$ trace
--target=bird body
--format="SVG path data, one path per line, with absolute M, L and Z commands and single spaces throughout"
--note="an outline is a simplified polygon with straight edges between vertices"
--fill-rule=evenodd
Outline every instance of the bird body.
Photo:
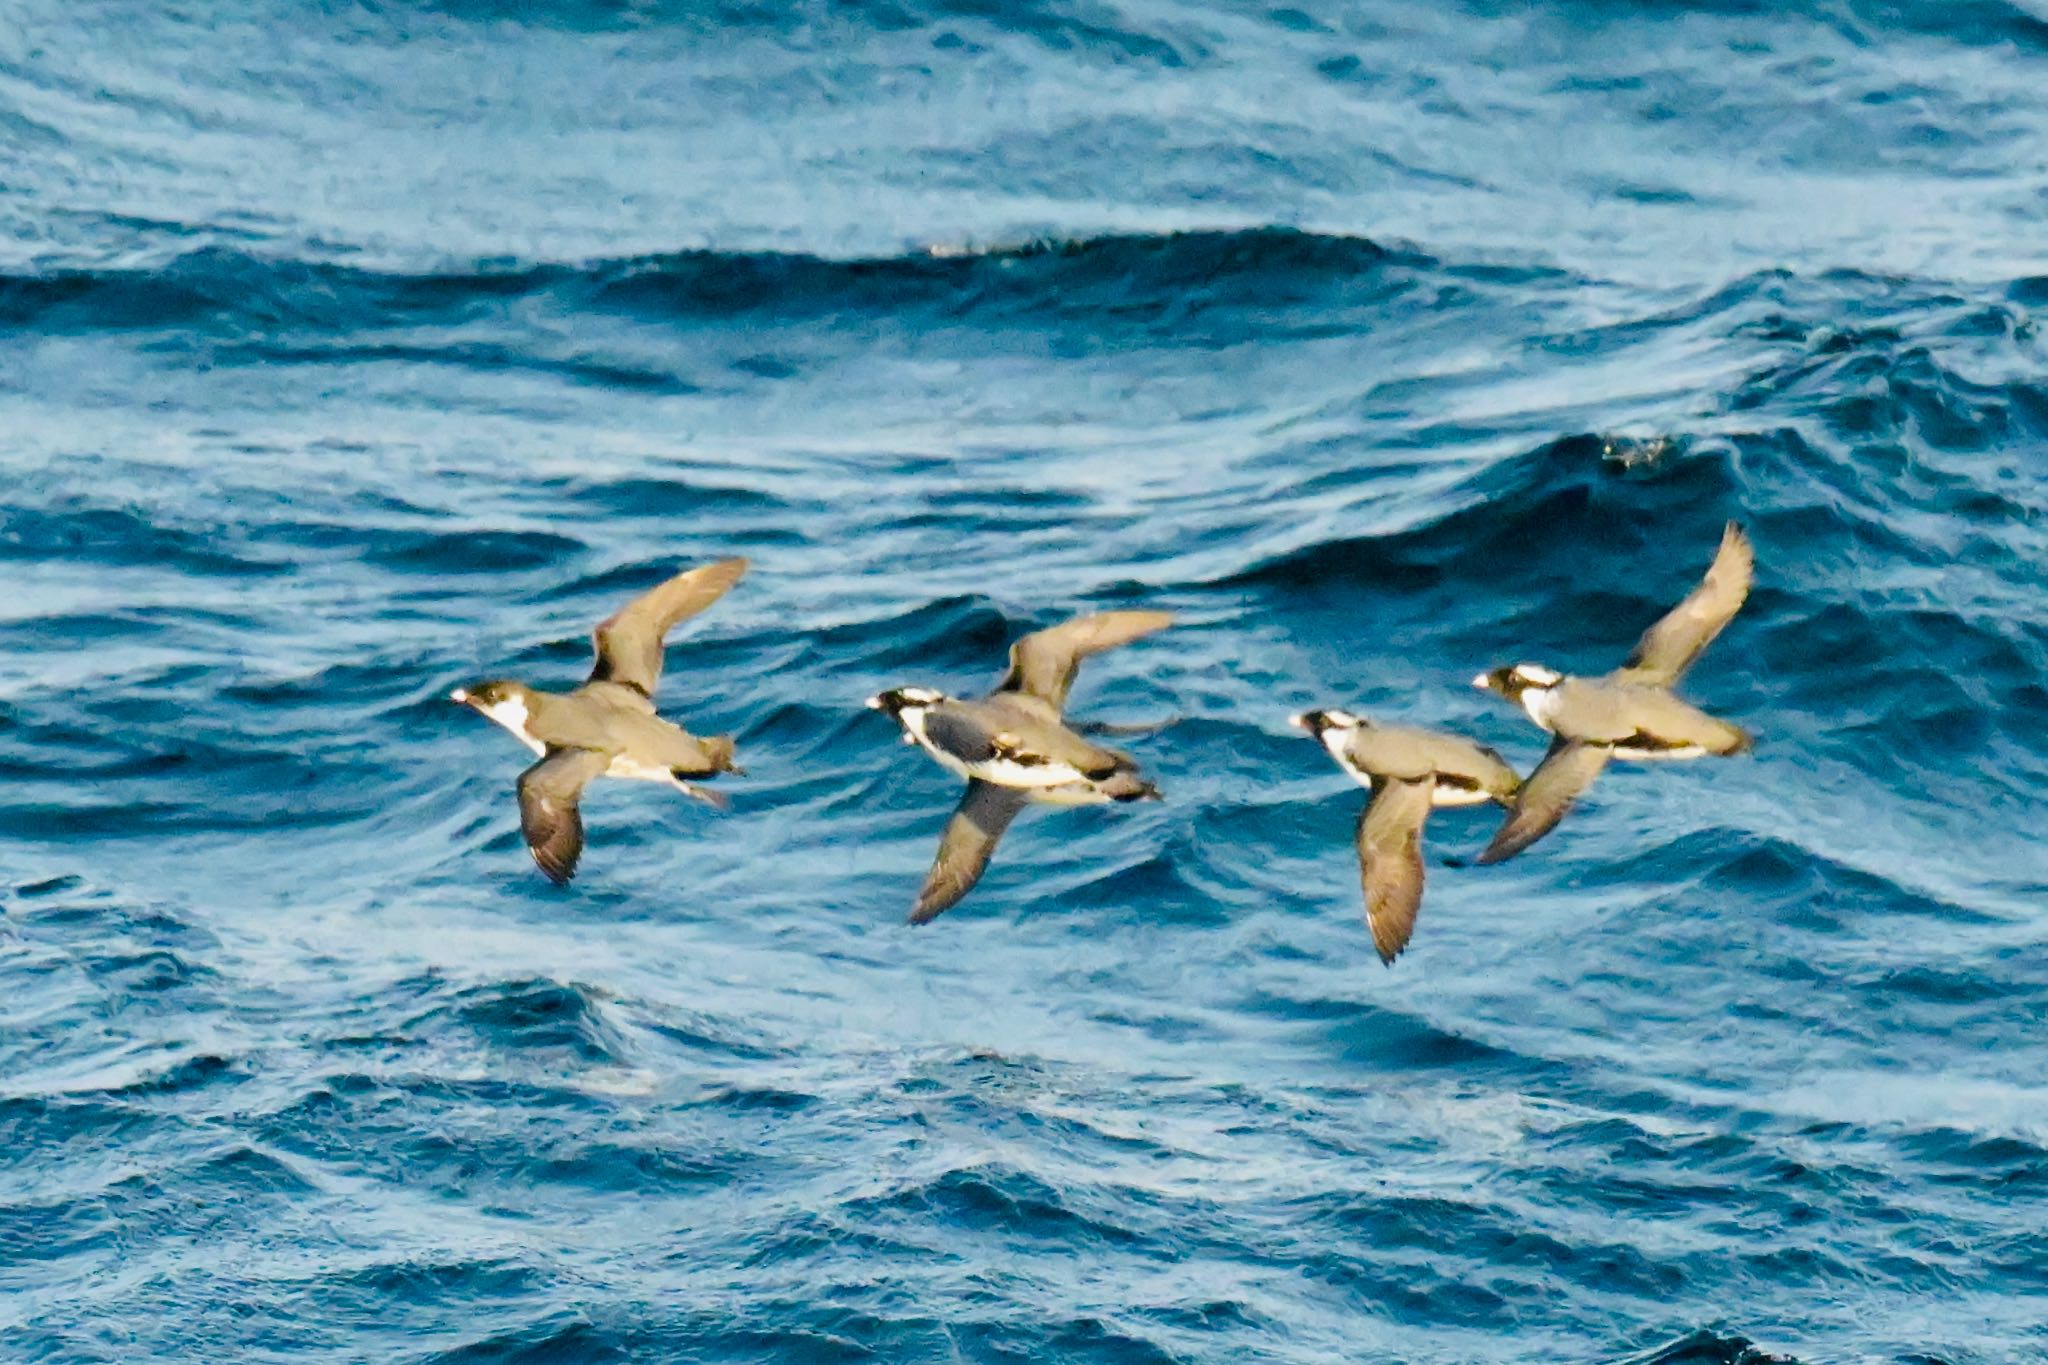
M 1129 755 L 1093 745 L 1062 723 L 1056 710 L 1041 699 L 1024 694 L 998 692 L 979 702 L 942 697 L 926 705 L 906 704 L 896 713 L 908 740 L 920 746 L 938 762 L 958 775 L 1028 792 L 1032 799 L 1057 804 L 1097 804 L 1146 795 Z
M 1663 687 L 1610 676 L 1598 679 L 1564 678 L 1552 686 L 1525 690 L 1520 703 L 1533 721 L 1550 733 L 1611 745 L 1616 756 L 1639 760 L 1679 759 L 1738 752 L 1749 740 L 1744 730 L 1695 708 Z
M 1290 721 L 1316 738 L 1342 768 L 1372 793 L 1359 817 L 1355 831 L 1368 926 L 1383 964 L 1391 965 L 1411 939 L 1423 891 L 1424 873 L 1420 842 L 1423 825 L 1432 807 L 1512 802 L 1519 788 L 1519 777 L 1496 751 L 1457 736 L 1431 730 L 1377 725 L 1347 710 L 1304 711 Z
M 610 754 L 612 763 L 599 775 L 622 779 L 660 781 L 716 806 L 723 800 L 719 795 L 679 780 L 732 770 L 733 743 L 728 737 L 698 737 L 656 714 L 651 703 L 634 690 L 607 683 L 591 683 L 566 694 L 550 693 L 513 682 L 499 681 L 495 699 L 474 708 L 513 733 L 538 755 L 559 748 L 587 749 Z
M 1541 665 L 1525 663 L 1494 669 L 1473 679 L 1474 686 L 1494 692 L 1519 706 L 1534 722 L 1554 736 L 1550 750 L 1522 788 L 1506 820 L 1477 861 L 1490 864 L 1512 856 L 1551 830 L 1612 758 L 1649 761 L 1733 755 L 1753 748 L 1753 739 L 1745 729 L 1698 710 L 1670 690 L 1743 605 L 1754 577 L 1754 550 L 1746 534 L 1731 521 L 1701 584 L 1646 631 L 1622 667 L 1600 678 L 1570 677 Z
M 1431 780 L 1434 806 L 1478 805 L 1512 796 L 1519 784 L 1519 778 L 1498 752 L 1460 737 L 1437 731 L 1369 723 L 1344 711 L 1323 711 L 1295 716 L 1294 723 L 1306 729 L 1311 718 L 1322 717 L 1313 732 L 1339 765 L 1359 783 L 1371 790 L 1374 778 L 1415 781 Z
M 747 561 L 731 558 L 679 574 L 637 598 L 600 625 L 595 634 L 596 659 L 589 680 L 569 693 L 548 693 L 513 680 L 494 680 L 455 689 L 449 696 L 509 730 L 542 759 L 521 775 L 518 785 L 523 831 L 536 864 L 553 880 L 562 884 L 573 876 L 585 842 L 579 807 L 582 788 L 595 777 L 663 783 L 717 808 L 726 806 L 724 795 L 687 780 L 736 771 L 731 738 L 697 736 L 658 715 L 652 697 L 662 666 L 665 635 L 676 623 L 717 601 L 744 573 Z
M 871 696 L 867 704 L 898 721 L 906 743 L 917 745 L 946 769 L 968 779 L 968 789 L 942 834 L 937 857 L 911 913 L 912 923 L 926 923 L 958 902 L 977 883 L 1009 822 L 1028 804 L 1074 806 L 1157 798 L 1157 788 L 1144 779 L 1130 755 L 1090 743 L 1063 720 L 1064 704 L 1082 658 L 1165 628 L 1172 619 L 1164 612 L 1126 611 L 1083 616 L 1021 638 L 1011 649 L 1009 669 L 991 694 L 979 700 L 958 700 L 928 687 L 900 687 Z

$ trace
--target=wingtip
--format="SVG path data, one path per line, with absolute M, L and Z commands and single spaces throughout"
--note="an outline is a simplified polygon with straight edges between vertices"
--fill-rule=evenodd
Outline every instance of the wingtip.
M 729 813 L 732 805 L 731 798 L 724 792 L 692 783 L 686 783 L 678 780 L 676 784 L 686 795 L 710 807 L 721 814 Z
M 1072 620 L 1105 623 L 1116 622 L 1135 632 L 1133 639 L 1171 627 L 1176 621 L 1175 613 L 1165 610 L 1145 608 L 1130 608 L 1088 613 Z
M 1521 837 L 1513 827 L 1513 807 L 1509 819 L 1498 829 L 1488 843 L 1472 861 L 1474 865 L 1485 866 L 1502 862 L 1526 848 L 1535 839 Z

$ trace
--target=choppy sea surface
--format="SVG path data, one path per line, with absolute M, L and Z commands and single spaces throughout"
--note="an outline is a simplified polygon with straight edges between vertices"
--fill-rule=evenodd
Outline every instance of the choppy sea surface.
M 0 14 L 0 1353 L 20 1361 L 1251 1361 L 2008 1362 L 2048 1353 L 2048 10 L 2034 0 L 1200 4 L 1153 0 L 237 5 L 10 0 Z M 1500 868 L 1467 867 L 1492 818 L 1439 812 L 1418 938 L 1392 971 L 1371 954 L 1349 838 L 1360 794 L 1284 717 L 1313 703 L 1465 731 L 1531 764 L 1543 736 L 1464 682 L 1517 657 L 1599 672 L 1696 579 L 1729 517 L 1759 544 L 1758 590 L 1687 682 L 1689 696 L 1759 734 L 1753 759 L 1611 769 L 1556 835 Z M 883 685 L 987 686 L 1010 639 L 1081 609 L 1171 607 L 1182 624 L 1086 667 L 1077 715 L 1177 725 L 1127 741 L 1168 794 L 1157 806 L 1027 813 L 975 894 L 926 929 L 902 922 L 957 787 L 859 702 Z M 736 553 L 755 570 L 676 639 L 661 699 L 696 730 L 735 732 L 747 770 L 724 817 L 645 785 L 594 787 L 584 874 L 558 891 L 528 863 L 511 796 L 524 751 L 444 695 L 483 676 L 572 685 L 594 620 L 670 571 Z

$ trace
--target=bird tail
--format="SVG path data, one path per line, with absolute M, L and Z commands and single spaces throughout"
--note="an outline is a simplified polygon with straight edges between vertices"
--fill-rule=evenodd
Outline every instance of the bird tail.
M 1741 727 L 1730 724 L 1725 727 L 1729 733 L 1723 747 L 1716 751 L 1722 756 L 1731 756 L 1749 753 L 1754 750 L 1756 741 L 1752 733 Z
M 709 773 L 730 772 L 743 775 L 743 771 L 734 763 L 735 743 L 730 735 L 703 737 L 699 742 L 707 758 Z
M 1139 777 L 1132 770 L 1119 771 L 1099 785 L 1099 790 L 1113 800 L 1119 802 L 1162 799 L 1158 788 L 1152 783 Z

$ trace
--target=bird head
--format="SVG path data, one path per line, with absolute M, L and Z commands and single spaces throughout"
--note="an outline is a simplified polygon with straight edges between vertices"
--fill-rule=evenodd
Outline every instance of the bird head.
M 935 690 L 917 686 L 907 686 L 884 691 L 868 698 L 865 704 L 868 708 L 881 711 L 900 722 L 905 711 L 929 708 L 947 700 L 945 695 Z
M 1532 690 L 1542 691 L 1555 687 L 1563 681 L 1563 675 L 1543 665 L 1528 663 L 1518 663 L 1510 666 L 1500 667 L 1474 677 L 1472 684 L 1475 688 L 1494 692 L 1511 702 L 1519 703 L 1524 694 Z
M 517 732 L 523 729 L 525 721 L 531 710 L 529 702 L 532 690 L 520 683 L 507 680 L 490 680 L 454 689 L 449 695 L 450 701 L 468 706 L 483 715 Z
M 1320 740 L 1329 732 L 1348 732 L 1370 727 L 1370 721 L 1349 711 L 1332 708 L 1306 711 L 1290 717 L 1290 724 Z

